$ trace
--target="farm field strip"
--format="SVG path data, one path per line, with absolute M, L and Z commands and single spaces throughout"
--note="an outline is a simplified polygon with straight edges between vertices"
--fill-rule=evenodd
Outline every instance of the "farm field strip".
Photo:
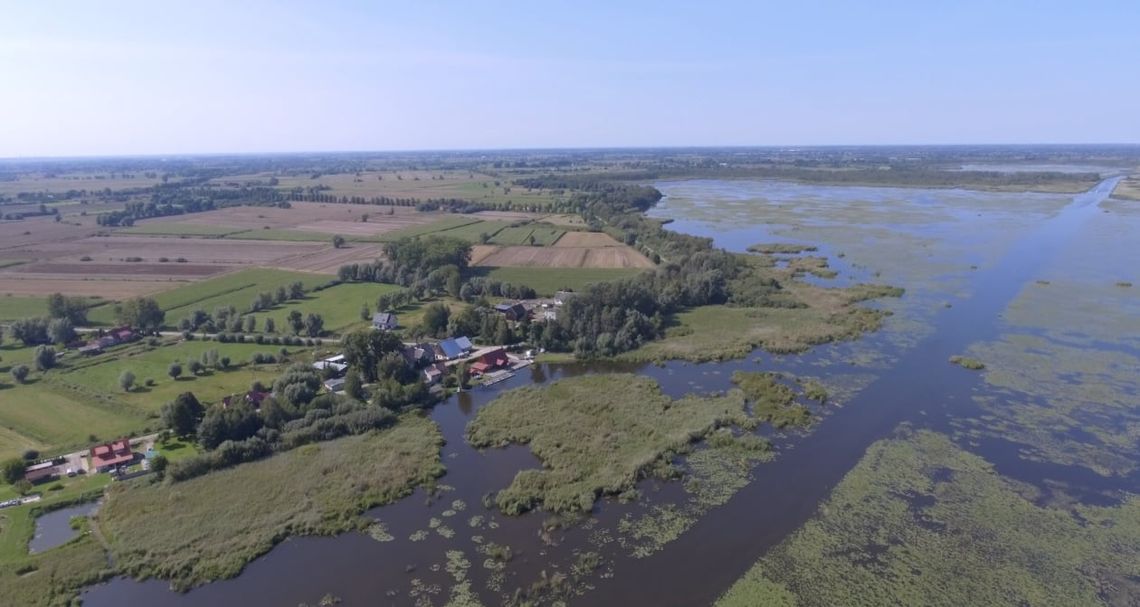
M 238 227 L 225 227 L 220 225 L 185 222 L 160 222 L 143 224 L 117 230 L 115 233 L 133 235 L 176 236 L 206 236 L 219 237 L 251 229 Z
M 273 265 L 281 269 L 287 270 L 335 274 L 339 267 L 346 264 L 370 262 L 383 255 L 380 245 L 366 245 L 355 243 L 340 249 L 330 247 L 311 253 L 306 253 L 276 260 Z
M 93 277 L 83 279 L 57 276 L 23 276 L 0 273 L 0 296 L 15 296 L 44 297 L 53 293 L 59 293 L 109 299 L 119 299 L 152 294 L 168 289 L 182 282 L 172 280 L 134 279 L 134 280 Z
M 606 233 L 602 232 L 589 232 L 576 231 L 572 232 L 568 232 L 553 245 L 557 247 L 585 247 L 589 248 L 606 247 L 620 247 L 625 246 Z
M 230 266 L 220 265 L 194 264 L 170 262 L 166 263 L 88 263 L 84 262 L 74 263 L 49 263 L 26 264 L 13 272 L 20 274 L 32 274 L 44 277 L 59 275 L 82 277 L 96 276 L 103 277 L 149 276 L 156 277 L 178 277 L 195 278 L 213 275 L 232 269 Z
M 534 246 L 552 246 L 567 232 L 565 230 L 539 225 L 529 224 L 523 226 L 503 228 L 490 239 L 490 243 L 502 245 L 528 245 L 530 237 L 534 237 Z
M 650 268 L 654 266 L 650 260 L 631 248 L 623 246 L 592 248 L 557 246 L 549 247 L 514 246 L 498 247 L 479 247 L 472 255 L 472 266 L 529 267 L 558 268 Z M 559 241 L 565 239 L 573 233 L 569 233 Z
M 501 282 L 532 287 L 541 296 L 551 297 L 556 291 L 565 290 L 581 291 L 590 284 L 634 276 L 643 270 L 636 268 L 545 268 L 540 271 L 527 267 L 493 267 L 486 273 L 487 277 Z
M 448 231 L 481 222 L 481 220 L 467 216 L 447 216 L 430 223 L 410 226 L 382 234 L 383 240 L 392 241 L 405 237 L 412 237 Z

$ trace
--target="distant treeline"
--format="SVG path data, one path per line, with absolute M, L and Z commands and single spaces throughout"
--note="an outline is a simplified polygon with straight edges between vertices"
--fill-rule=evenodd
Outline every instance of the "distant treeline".
M 148 202 L 139 201 L 126 203 L 125 209 L 99 214 L 96 219 L 99 226 L 132 226 L 137 220 L 159 217 L 204 212 L 234 206 L 274 206 L 287 208 L 289 204 L 277 191 L 270 188 L 242 188 L 238 190 L 231 190 L 202 187 L 157 186 Z
M 1021 187 L 1032 188 L 1058 183 L 1087 183 L 1090 187 L 1101 179 L 1098 173 L 1071 173 L 1055 171 L 1017 172 L 945 170 L 925 165 L 897 164 L 878 166 L 856 164 L 851 166 L 837 165 L 833 167 L 781 166 L 724 166 L 703 164 L 699 165 L 638 169 L 606 173 L 605 178 L 616 181 L 651 181 L 664 179 L 699 176 L 707 178 L 738 178 L 767 179 L 808 183 L 927 187 L 975 187 L 988 188 Z M 519 179 L 514 183 L 527 187 L 543 187 L 556 190 L 570 190 L 596 186 L 597 174 L 568 174 L 562 175 Z

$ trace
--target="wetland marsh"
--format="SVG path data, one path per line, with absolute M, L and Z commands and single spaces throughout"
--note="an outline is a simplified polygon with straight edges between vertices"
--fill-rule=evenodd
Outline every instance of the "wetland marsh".
M 218 605 L 255 601 L 277 604 L 315 603 L 330 593 L 347 604 L 581 604 L 708 604 L 745 605 L 763 599 L 786 605 L 877 604 L 893 596 L 931 605 L 963 586 L 978 589 L 978 604 L 1125 603 L 1138 597 L 1134 531 L 1137 451 L 1137 290 L 1119 287 L 1140 260 L 1119 236 L 1135 229 L 1136 209 L 1109 198 L 1115 179 L 1081 195 L 991 193 L 726 181 L 658 183 L 666 198 L 649 214 L 673 220 L 670 229 L 712 237 L 717 244 L 739 252 L 757 243 L 788 243 L 827 257 L 835 278 L 811 277 L 820 286 L 881 282 L 905 287 L 906 295 L 870 304 L 889 313 L 877 333 L 780 355 L 758 350 L 719 362 L 608 362 L 535 365 L 497 386 L 458 394 L 430 413 L 447 443 L 440 452 L 447 475 L 412 496 L 369 512 L 376 526 L 336 537 L 291 538 L 248 565 L 240 576 L 175 595 L 164 581 L 114 580 L 88 590 L 84 604 Z M 669 468 L 617 483 L 578 475 L 578 463 L 605 460 L 605 443 L 573 445 L 594 433 L 571 417 L 517 410 L 520 393 L 541 399 L 544 390 L 591 375 L 584 387 L 624 377 L 612 373 L 632 373 L 645 378 L 605 385 L 607 394 L 674 407 L 685 397 L 732 401 L 733 381 L 773 396 L 707 412 L 714 416 L 678 426 L 691 434 L 682 447 L 668 440 L 643 453 L 612 451 L 649 468 L 667 450 Z M 522 514 L 502 511 L 495 494 L 528 487 L 530 504 L 560 498 L 517 480 L 551 471 L 577 479 L 595 502 L 588 513 L 548 508 Z M 473 446 L 468 437 L 485 435 L 476 419 L 533 414 L 532 432 L 486 435 Z M 763 417 L 767 419 L 709 430 L 717 414 Z M 983 360 L 986 368 L 974 372 L 946 362 L 953 355 Z M 755 436 L 766 449 L 744 448 L 743 436 Z M 623 480 L 641 466 L 612 469 Z M 1013 580 L 1011 595 L 998 591 L 1004 580 Z

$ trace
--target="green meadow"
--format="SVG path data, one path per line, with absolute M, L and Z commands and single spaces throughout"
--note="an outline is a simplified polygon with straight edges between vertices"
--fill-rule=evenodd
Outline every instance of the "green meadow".
M 269 311 L 252 314 L 257 320 L 257 331 L 263 330 L 265 318 L 273 318 L 279 334 L 285 330 L 287 316 L 293 309 L 306 314 L 314 311 L 322 316 L 325 330 L 331 333 L 339 334 L 351 329 L 370 324 L 370 319 L 361 319 L 362 306 L 367 305 L 370 312 L 376 312 L 376 301 L 379 296 L 400 291 L 401 287 L 395 285 L 375 283 L 348 283 L 341 284 L 306 295 L 303 299 L 289 301 Z
M 287 363 L 254 366 L 248 362 L 256 351 L 280 355 L 281 346 L 173 340 L 168 338 L 153 346 L 140 342 L 114 348 L 101 355 L 86 358 L 74 353 L 63 354 L 57 367 L 45 372 L 33 371 L 25 384 L 16 384 L 9 374 L 12 365 L 30 363 L 32 348 L 15 348 L 11 343 L 1 350 L 3 359 L 0 366 L 0 457 L 10 457 L 30 448 L 52 453 L 88 446 L 91 434 L 101 439 L 159 429 L 158 413 L 162 405 L 182 392 L 191 391 L 203 402 L 216 402 L 225 396 L 244 391 L 256 380 L 271 381 Z M 202 353 L 214 349 L 231 360 L 231 369 L 206 371 L 198 377 L 189 372 L 189 362 L 201 359 Z M 129 369 L 136 377 L 135 387 L 129 392 L 122 390 L 119 376 Z M 173 362 L 182 364 L 183 374 L 177 381 L 166 373 Z M 306 351 L 288 347 L 289 359 L 310 359 Z

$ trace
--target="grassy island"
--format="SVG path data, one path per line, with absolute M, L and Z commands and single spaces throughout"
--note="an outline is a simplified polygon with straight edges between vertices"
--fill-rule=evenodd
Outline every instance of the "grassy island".
M 718 427 L 745 421 L 743 394 L 735 392 L 719 397 L 687 397 L 676 401 L 662 393 L 654 380 L 631 375 L 611 374 L 563 380 L 544 388 L 523 387 L 504 394 L 480 411 L 467 428 L 468 442 L 477 447 L 498 447 L 513 443 L 526 443 L 543 463 L 545 469 L 520 471 L 510 486 L 498 493 L 495 503 L 506 513 L 517 514 L 538 506 L 553 512 L 588 512 L 601 494 L 616 494 L 632 488 L 641 477 L 669 470 L 671 457 Z

